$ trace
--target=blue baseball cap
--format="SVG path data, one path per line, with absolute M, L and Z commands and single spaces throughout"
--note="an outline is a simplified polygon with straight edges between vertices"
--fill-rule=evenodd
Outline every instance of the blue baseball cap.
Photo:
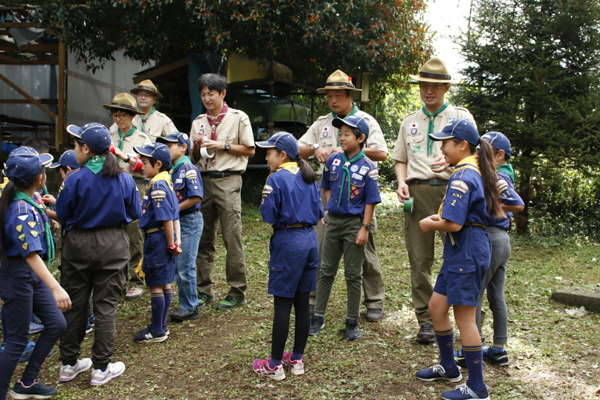
M 134 147 L 134 151 L 142 156 L 155 159 L 161 162 L 163 166 L 170 167 L 172 161 L 169 149 L 167 146 L 161 143 L 155 143 L 142 147 Z
M 455 120 L 449 123 L 443 128 L 442 132 L 428 134 L 430 138 L 437 141 L 449 139 L 457 139 L 466 141 L 473 146 L 478 146 L 480 139 L 480 137 L 476 127 L 472 122 L 466 119 L 458 119 L 460 120 Z
M 499 132 L 488 132 L 481 137 L 489 142 L 495 149 L 504 151 L 506 156 L 510 158 L 512 156 L 511 149 L 511 145 L 509 140 L 503 133 Z
M 96 154 L 103 154 L 107 152 L 111 143 L 111 135 L 109 130 L 103 125 L 99 123 L 93 122 L 80 127 L 73 125 L 69 125 L 66 130 L 74 137 L 82 139 L 89 148 Z
M 296 159 L 299 153 L 299 147 L 297 141 L 294 136 L 290 133 L 282 131 L 276 133 L 267 141 L 262 141 L 256 142 L 256 146 L 263 148 L 276 148 L 286 153 L 290 159 Z
M 4 174 L 9 178 L 15 178 L 20 181 L 26 182 L 38 173 L 42 166 L 47 166 L 52 162 L 53 158 L 52 154 L 45 153 L 40 155 L 33 148 L 26 146 L 21 146 L 11 152 L 4 166 Z
M 165 137 L 158 137 L 155 142 L 165 143 L 163 144 L 170 143 L 178 143 L 185 144 L 187 145 L 187 149 L 186 154 L 188 153 L 191 148 L 191 142 L 189 137 L 186 133 L 180 132 L 174 132 Z
M 368 138 L 370 130 L 369 126 L 365 118 L 360 116 L 353 115 L 347 117 L 343 119 L 338 118 L 334 119 L 332 123 L 334 127 L 341 129 L 342 125 L 346 125 L 355 128 L 359 129 L 361 133 L 365 134 L 365 140 Z
M 48 168 L 55 168 L 61 166 L 65 166 L 69 167 L 73 169 L 77 169 L 81 168 L 77 161 L 74 150 L 68 150 L 63 153 L 59 158 L 57 162 L 51 164 Z

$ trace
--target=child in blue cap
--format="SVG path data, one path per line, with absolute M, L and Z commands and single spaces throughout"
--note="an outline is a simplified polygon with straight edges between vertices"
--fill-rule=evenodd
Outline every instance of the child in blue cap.
M 486 227 L 490 237 L 492 249 L 490 266 L 484 278 L 477 306 L 477 325 L 481 335 L 481 307 L 486 289 L 489 306 L 493 314 L 493 344 L 490 348 L 485 345 L 482 349 L 484 358 L 494 365 L 504 366 L 509 364 L 508 356 L 505 347 L 508 337 L 507 330 L 507 311 L 504 293 L 504 285 L 506 273 L 507 262 L 511 252 L 510 239 L 507 232 L 510 228 L 510 219 L 513 212 L 521 212 L 524 208 L 523 201 L 514 188 L 514 174 L 512 166 L 507 161 L 512 156 L 510 141 L 505 135 L 499 132 L 488 132 L 481 138 L 491 144 L 494 155 L 494 160 L 503 210 L 507 218 L 497 218 Z M 458 365 L 467 367 L 463 350 L 461 349 L 454 354 Z
M 202 197 L 204 196 L 202 179 L 198 169 L 188 157 L 191 145 L 188 134 L 180 132 L 174 132 L 165 137 L 158 137 L 156 143 L 163 143 L 168 146 L 173 164 L 170 171 L 176 196 L 179 202 L 181 241 L 182 252 L 176 259 L 177 267 L 175 278 L 178 288 L 180 308 L 169 313 L 172 320 L 177 321 L 191 320 L 199 318 L 199 307 L 196 283 L 196 260 L 201 235 L 203 228 L 203 218 L 200 210 Z
M 273 231 L 270 243 L 270 255 L 268 293 L 274 296 L 274 313 L 272 336 L 271 357 L 265 360 L 256 359 L 253 364 L 254 372 L 275 380 L 285 379 L 284 366 L 289 366 L 292 374 L 299 375 L 304 373 L 303 353 L 307 342 L 310 320 L 309 296 L 316 286 L 316 276 L 319 260 L 318 243 L 314 227 L 323 216 L 323 210 L 320 198 L 320 193 L 315 174 L 310 165 L 299 157 L 299 146 L 292 134 L 285 132 L 278 132 L 267 141 L 255 143 L 257 146 L 268 149 L 266 159 L 272 172 L 268 177 L 262 193 L 261 212 L 264 221 L 272 225 Z M 292 305 L 295 309 L 296 322 L 293 352 L 284 352 L 285 344 L 287 339 Z
M 429 306 L 440 354 L 440 364 L 417 372 L 417 378 L 424 381 L 443 381 L 460 382 L 462 376 L 454 358 L 452 324 L 449 318 L 449 307 L 453 306 L 455 319 L 461 334 L 465 360 L 469 367 L 468 381 L 454 390 L 441 393 L 445 400 L 490 399 L 483 379 L 481 338 L 477 329 L 475 314 L 483 278 L 489 266 L 491 250 L 489 235 L 485 227 L 495 218 L 505 218 L 501 206 L 491 146 L 485 141 L 481 141 L 475 125 L 465 118 L 447 124 L 441 132 L 430 134 L 431 139 L 443 142 L 441 149 L 447 163 L 457 165 L 449 180 L 445 197 L 437 214 L 423 219 L 419 222 L 423 234 L 433 230 L 446 233 L 443 256 L 444 261 L 436 282 Z M 481 150 L 476 156 L 478 144 Z
M 53 277 L 42 260 L 41 255 L 49 253 L 48 264 L 52 263 L 54 256 L 54 245 L 51 235 L 51 230 L 45 210 L 33 200 L 34 193 L 44 187 L 46 179 L 44 163 L 52 160 L 52 156 L 48 154 L 40 155 L 32 148 L 24 146 L 10 152 L 4 171 L 9 180 L 4 189 L 0 201 L 0 231 L 1 235 L 0 258 L 0 296 L 3 300 L 3 326 L 6 343 L 0 359 L 0 398 L 5 399 L 10 381 L 20 357 L 28 343 L 29 331 L 32 309 L 45 325 L 45 330 L 41 333 L 21 378 L 16 383 L 11 392 L 12 398 L 49 398 L 57 393 L 56 388 L 44 386 L 37 378 L 42 365 L 55 343 L 66 328 L 65 319 L 60 311 L 66 311 L 71 308 L 71 301 L 69 296 Z
M 321 253 L 321 266 L 317 282 L 316 303 L 314 314 L 311 320 L 310 335 L 316 335 L 325 323 L 324 317 L 334 281 L 342 254 L 344 258 L 344 268 L 347 290 L 347 298 L 346 339 L 353 340 L 361 337 L 358 321 L 362 287 L 362 267 L 365 257 L 365 248 L 375 205 L 381 202 L 378 184 L 379 174 L 376 166 L 364 153 L 363 146 L 369 135 L 369 124 L 363 117 L 354 115 L 342 119 L 336 118 L 332 124 L 339 129 L 339 143 L 344 152 L 332 154 L 325 165 L 321 185 L 324 190 L 327 202 L 324 221 L 325 230 Z
M 76 162 L 83 167 L 70 173 L 63 182 L 55 205 L 57 217 L 62 223 L 66 233 L 63 240 L 61 280 L 73 301 L 73 308 L 65 313 L 67 329 L 60 341 L 60 382 L 72 381 L 77 375 L 92 368 L 91 386 L 102 385 L 125 372 L 125 363 L 112 361 L 116 328 L 116 318 L 119 296 L 125 285 L 125 274 L 129 258 L 129 241 L 125 226 L 141 216 L 139 195 L 133 178 L 120 167 L 116 158 L 109 150 L 111 142 L 110 132 L 103 124 L 90 123 L 80 127 L 71 124 L 66 129 L 74 138 Z M 85 336 L 88 319 L 87 309 L 90 295 L 93 299 L 93 312 L 96 318 L 95 332 L 91 358 L 79 359 L 81 344 Z
M 145 177 L 150 179 L 142 199 L 142 215 L 139 221 L 139 225 L 144 235 L 143 259 L 140 268 L 145 278 L 146 286 L 150 288 L 151 296 L 152 318 L 151 324 L 134 336 L 134 341 L 138 343 L 155 343 L 165 341 L 168 337 L 168 331 L 166 322 L 172 298 L 171 282 L 173 282 L 176 268 L 176 258 L 181 252 L 179 213 L 178 201 L 174 191 L 171 176 L 169 172 L 171 165 L 171 155 L 167 146 L 160 143 L 156 143 L 143 147 L 134 147 L 134 151 L 139 154 L 143 164 L 142 171 Z

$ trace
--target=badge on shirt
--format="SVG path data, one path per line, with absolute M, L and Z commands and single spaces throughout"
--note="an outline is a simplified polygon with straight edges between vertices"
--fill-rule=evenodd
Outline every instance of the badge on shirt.
M 263 195 L 267 196 L 272 193 L 273 189 L 270 185 L 268 185 L 268 184 L 264 186 L 262 193 Z
M 357 165 L 353 165 L 350 169 L 352 172 L 356 172 L 358 171 L 358 167 Z
M 36 223 L 32 221 L 30 222 L 28 222 L 28 226 L 33 229 L 34 228 L 36 227 Z
M 25 236 L 27 235 L 24 234 L 22 234 L 18 236 L 18 238 L 20 241 L 24 241 L 25 240 Z
M 379 174 L 377 169 L 371 169 L 373 170 L 369 171 L 368 176 L 374 180 L 379 180 Z
M 179 202 L 181 202 L 183 199 L 183 195 L 180 195 L 182 194 L 178 191 L 175 192 Z
M 162 199 L 166 197 L 166 192 L 163 190 L 155 190 L 151 192 L 151 198 L 157 200 Z
M 356 186 L 351 186 L 350 189 L 350 198 L 353 199 L 360 194 L 360 192 Z
M 364 176 L 369 170 L 369 167 L 367 166 L 362 166 L 359 173 Z
M 451 189 L 456 190 L 463 193 L 467 193 L 469 189 L 467 184 L 463 181 L 459 180 L 453 180 L 451 184 Z
M 337 167 L 334 165 L 333 167 L 332 165 L 331 171 L 334 172 L 335 172 Z
M 38 236 L 38 232 L 33 230 L 29 232 L 31 233 L 30 234 L 35 238 Z
M 192 170 L 188 170 L 185 174 L 185 177 L 188 179 L 197 179 L 197 173 L 194 169 L 190 169 Z
M 21 221 L 25 221 L 28 217 L 28 214 L 24 214 L 26 215 L 19 215 L 18 217 Z
M 179 176 L 179 178 L 184 178 L 186 173 L 185 170 L 181 170 Z
M 501 192 L 508 189 L 509 187 L 509 185 L 507 181 L 503 179 L 499 179 L 501 180 L 498 180 L 497 185 L 500 192 Z
M 361 181 L 363 180 L 363 176 L 359 174 L 355 173 L 352 174 L 352 179 L 361 180 Z
M 323 138 L 327 138 L 329 134 L 329 129 L 328 127 L 324 127 L 322 131 L 322 136 Z
M 147 211 L 146 211 L 145 207 L 142 211 L 143 214 L 145 215 Z
M 383 136 L 380 136 L 378 139 L 379 142 L 383 144 L 385 144 L 385 140 Z
M 17 233 L 18 232 L 20 233 L 22 231 L 23 227 L 23 225 L 20 225 L 16 226 Z
M 410 126 L 410 131 L 411 135 L 416 135 L 417 133 L 419 124 L 417 123 L 412 123 Z
M 203 122 L 201 125 L 200 123 L 199 129 L 203 129 L 202 130 L 205 128 L 205 124 Z
M 449 124 L 458 119 L 457 118 L 456 116 L 449 116 L 447 119 L 448 122 L 447 123 Z
M 341 160 L 339 159 L 335 159 L 332 164 L 332 165 L 336 165 L 336 166 L 341 164 Z
M 26 250 L 27 250 L 28 246 L 28 243 L 24 243 L 22 246 L 23 249 Z
M 182 183 L 183 180 L 181 179 L 176 179 L 175 183 Z

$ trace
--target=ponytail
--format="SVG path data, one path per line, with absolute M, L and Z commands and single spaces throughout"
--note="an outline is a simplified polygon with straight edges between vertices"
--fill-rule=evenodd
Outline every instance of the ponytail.
M 299 154 L 296 158 L 291 161 L 293 161 L 297 163 L 300 169 L 302 177 L 305 183 L 309 184 L 313 184 L 316 180 L 316 175 L 314 171 L 310 165 L 303 159 L 301 158 Z
M 125 172 L 120 166 L 117 160 L 115 155 L 113 154 L 107 149 L 101 156 L 105 157 L 105 159 L 101 173 L 102 176 L 113 177 L 117 176 L 119 174 Z M 80 138 L 75 139 L 80 147 L 87 144 Z M 97 155 L 97 154 L 92 151 L 92 154 Z
M 500 194 L 497 183 L 498 180 L 495 169 L 495 165 L 493 161 L 493 150 L 490 144 L 485 140 L 481 140 L 478 158 L 479 166 L 482 178 L 484 195 L 487 207 L 487 211 L 490 216 L 498 218 L 506 218 L 506 215 L 501 207 Z

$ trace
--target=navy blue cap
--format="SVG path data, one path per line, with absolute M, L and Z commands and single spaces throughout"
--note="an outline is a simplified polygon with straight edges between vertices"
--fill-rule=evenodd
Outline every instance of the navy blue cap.
M 52 154 L 45 153 L 41 155 L 37 153 L 37 151 L 30 147 L 26 146 L 21 146 L 11 152 L 4 166 L 4 174 L 9 178 L 15 178 L 20 181 L 25 182 L 32 178 L 42 167 L 48 165 L 52 162 L 53 158 Z
M 294 136 L 290 133 L 282 131 L 276 133 L 267 141 L 262 141 L 256 142 L 256 146 L 263 148 L 276 148 L 282 151 L 285 151 L 290 159 L 294 159 L 298 156 L 299 152 L 299 147 L 297 141 Z
M 155 143 L 142 147 L 134 147 L 134 151 L 139 154 L 146 157 L 155 159 L 161 162 L 163 166 L 170 167 L 172 162 L 170 153 L 169 148 L 165 145 L 161 143 Z
M 65 166 L 69 167 L 73 169 L 77 169 L 81 168 L 77 161 L 74 150 L 68 150 L 63 153 L 59 158 L 57 162 L 51 164 L 48 168 L 55 168 L 61 166 Z
M 443 128 L 442 132 L 434 133 L 429 134 L 430 138 L 437 141 L 449 139 L 455 139 L 464 140 L 474 146 L 479 145 L 480 138 L 476 126 L 470 121 L 466 119 L 458 119 L 460 120 L 455 120 L 449 123 Z
M 503 133 L 499 132 L 488 132 L 481 137 L 489 142 L 494 148 L 498 150 L 502 150 L 505 152 L 506 156 L 510 158 L 512 156 L 511 149 L 511 145 L 509 140 Z
M 181 132 L 174 132 L 165 137 L 158 137 L 155 142 L 165 143 L 163 144 L 170 143 L 177 143 L 186 144 L 187 146 L 187 151 L 188 153 L 191 148 L 191 144 L 189 136 L 185 133 Z
M 343 124 L 351 127 L 359 129 L 365 136 L 365 140 L 368 138 L 370 130 L 369 126 L 367 122 L 364 117 L 354 115 L 346 117 L 344 120 L 339 118 L 334 119 L 332 123 L 334 127 L 341 128 Z
M 93 122 L 80 127 L 73 125 L 69 125 L 66 129 L 74 137 L 82 139 L 89 148 L 96 154 L 103 154 L 107 152 L 111 143 L 111 135 L 109 130 L 103 125 L 99 123 Z

